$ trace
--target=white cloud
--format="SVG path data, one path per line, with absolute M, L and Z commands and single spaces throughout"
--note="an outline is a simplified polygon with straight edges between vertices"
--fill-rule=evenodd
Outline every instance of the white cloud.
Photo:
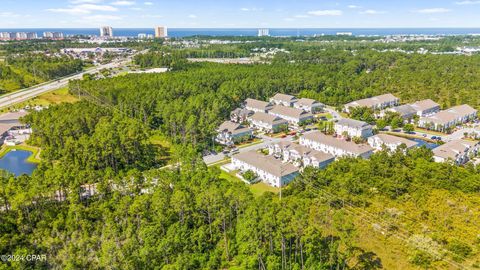
M 296 15 L 293 17 L 298 18 L 308 18 L 311 16 L 305 15 Z
M 347 7 L 351 9 L 356 9 L 360 8 L 360 6 L 354 5 L 348 5 Z
M 422 9 L 416 10 L 414 12 L 418 13 L 427 14 L 444 13 L 450 12 L 450 10 L 445 8 L 430 8 L 426 9 Z
M 455 4 L 460 5 L 471 5 L 480 4 L 480 1 L 475 1 L 467 0 L 465 1 L 461 1 L 455 2 Z
M 250 11 L 250 9 L 246 8 L 242 8 L 239 10 L 244 11 Z
M 360 14 L 375 15 L 380 14 L 384 14 L 387 12 L 383 11 L 381 11 L 369 9 L 367 10 L 361 11 Z
M 137 4 L 133 1 L 114 1 L 116 2 L 112 2 L 111 4 L 117 6 L 131 6 Z
M 82 4 L 80 5 L 72 6 L 65 8 L 57 8 L 45 9 L 48 11 L 58 13 L 64 13 L 72 15 L 80 15 L 89 14 L 93 12 L 91 11 L 104 11 L 111 12 L 119 10 L 115 7 L 107 5 L 86 4 Z
M 106 22 L 114 20 L 119 20 L 123 18 L 119 16 L 109 15 L 90 15 L 92 16 L 87 16 L 83 17 L 83 19 L 91 22 Z
M 144 5 L 151 6 L 155 4 L 152 2 L 144 2 Z
M 7 12 L 0 12 L 0 17 L 5 18 L 17 18 L 21 16 L 21 15 L 11 12 L 5 11 Z
M 296 20 L 292 18 L 291 18 L 284 18 L 284 22 L 285 21 L 291 22 Z
M 59 8 L 45 9 L 50 12 L 60 13 L 64 13 L 72 15 L 78 15 L 87 14 L 91 13 L 91 11 L 74 7 L 72 8 Z
M 143 18 L 163 18 L 163 16 L 161 15 L 152 15 L 148 14 L 146 15 L 142 15 Z
M 94 4 L 96 3 L 100 3 L 104 1 L 102 0 L 71 0 L 70 3 L 77 4 L 90 3 Z
M 309 11 L 308 14 L 314 16 L 340 16 L 344 13 L 340 10 L 316 10 L 314 11 Z
M 197 15 L 193 14 L 189 14 L 191 15 L 188 15 L 188 18 L 194 19 L 197 18 Z

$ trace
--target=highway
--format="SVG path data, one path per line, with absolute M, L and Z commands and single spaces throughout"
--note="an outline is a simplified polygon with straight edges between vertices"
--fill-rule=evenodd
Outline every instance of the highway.
M 126 64 L 131 61 L 131 58 L 127 58 L 127 59 L 102 65 L 97 66 L 91 69 L 86 70 L 61 79 L 46 83 L 26 89 L 21 90 L 8 94 L 4 95 L 0 97 L 0 109 L 6 108 L 13 105 L 30 99 L 45 93 L 67 86 L 69 81 L 76 79 L 81 79 L 84 74 L 92 74 L 104 69 L 114 68 L 119 67 Z

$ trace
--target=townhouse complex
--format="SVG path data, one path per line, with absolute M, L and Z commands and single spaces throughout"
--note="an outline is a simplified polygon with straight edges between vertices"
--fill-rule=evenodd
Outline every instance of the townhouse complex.
M 333 125 L 334 135 L 328 135 L 316 130 L 306 132 L 300 136 L 297 142 L 285 140 L 272 142 L 264 147 L 264 152 L 251 151 L 242 153 L 232 156 L 232 167 L 242 173 L 250 170 L 256 175 L 257 179 L 275 187 L 280 187 L 289 183 L 305 168 L 309 166 L 320 169 L 324 168 L 339 158 L 348 157 L 368 159 L 374 152 L 385 150 L 392 152 L 401 149 L 405 151 L 420 145 L 417 141 L 382 133 L 375 135 L 373 126 L 365 122 L 347 118 L 339 118 Z M 228 144 L 237 142 L 241 138 L 252 136 L 254 130 L 269 133 L 284 131 L 289 127 L 296 128 L 313 120 L 315 113 L 323 111 L 325 106 L 320 102 L 310 99 L 303 98 L 299 99 L 293 96 L 284 94 L 277 94 L 267 101 L 247 99 L 242 107 L 231 112 L 231 120 L 222 124 L 219 129 L 218 141 Z M 468 105 L 458 106 L 442 111 L 439 104 L 429 99 L 424 100 L 409 104 L 399 105 L 399 99 L 389 93 L 379 96 L 347 103 L 344 108 L 347 113 L 354 107 L 368 107 L 379 113 L 375 116 L 383 117 L 389 112 L 398 113 L 406 122 L 410 122 L 414 119 L 418 120 L 419 126 L 431 129 L 440 130 L 470 121 L 477 118 L 477 111 Z M 432 150 L 434 162 L 452 162 L 459 165 L 464 164 L 479 153 L 480 146 L 479 142 L 460 139 L 454 139 Z

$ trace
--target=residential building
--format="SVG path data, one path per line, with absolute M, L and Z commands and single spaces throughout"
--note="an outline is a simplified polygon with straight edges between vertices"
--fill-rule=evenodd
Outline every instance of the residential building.
M 354 101 L 345 105 L 345 111 L 350 114 L 350 109 L 356 107 L 365 107 L 370 108 L 374 110 L 381 110 L 390 107 L 397 106 L 399 103 L 399 99 L 391 94 L 386 94 L 382 95 L 369 98 Z
M 466 164 L 472 157 L 477 155 L 480 147 L 480 143 L 476 141 L 458 140 L 453 140 L 442 145 L 434 149 L 433 150 L 433 156 L 435 162 L 445 162 L 449 161 L 453 162 L 458 165 Z
M 0 39 L 3 40 L 9 40 L 10 38 L 10 33 L 8 32 L 0 32 Z
M 267 156 L 253 151 L 246 152 L 235 155 L 231 158 L 233 167 L 241 172 L 252 171 L 266 184 L 276 187 L 281 187 L 286 185 L 292 181 L 299 173 L 299 169 L 291 164 L 287 163 L 283 163 L 272 156 Z
M 139 38 L 137 39 L 146 39 L 147 38 L 147 34 L 145 33 L 139 33 L 137 37 Z
M 263 28 L 264 29 L 259 29 L 258 32 L 258 36 L 261 37 L 266 36 L 270 36 L 269 31 L 269 29 Z
M 230 115 L 230 119 L 232 122 L 241 123 L 246 122 L 248 118 L 254 114 L 254 112 L 245 108 L 238 108 L 234 110 L 233 110 Z
M 464 123 L 468 122 L 477 118 L 477 113 L 479 112 L 467 104 L 463 104 L 463 105 L 456 106 L 449 109 L 446 111 L 455 114 L 458 116 L 458 122 L 460 123 Z
M 373 127 L 369 124 L 365 122 L 352 119 L 344 118 L 342 118 L 342 119 L 335 123 L 334 127 L 336 134 L 342 136 L 346 134 L 350 137 L 354 137 L 367 138 L 373 135 Z
M 428 99 L 424 100 L 418 101 L 410 105 L 412 108 L 416 110 L 416 114 L 421 117 L 424 117 L 432 115 L 440 111 L 440 105 L 430 99 Z
M 271 110 L 273 106 L 271 103 L 254 99 L 248 98 L 245 102 L 245 108 L 252 111 L 257 112 L 261 112 L 266 113 L 270 110 Z
M 398 106 L 396 107 L 388 108 L 384 110 L 380 113 L 380 117 L 384 117 L 387 113 L 387 112 L 391 112 L 399 114 L 400 116 L 401 117 L 406 121 L 413 119 L 414 116 L 417 115 L 417 110 L 412 107 L 411 105 L 407 104 L 405 105 Z
M 314 113 L 322 111 L 324 109 L 325 105 L 313 99 L 303 98 L 302 98 L 293 104 L 294 109 L 295 108 L 300 109 L 305 111 L 308 112 Z
M 340 139 L 330 136 L 324 134 L 318 131 L 314 131 L 316 132 L 309 133 L 305 135 L 300 138 L 300 144 L 306 147 L 319 151 L 330 154 L 336 157 L 356 157 L 369 158 L 373 153 L 373 148 L 366 144 L 357 144 L 353 142 Z
M 159 26 L 155 27 L 155 38 L 166 38 L 168 35 L 168 31 L 167 27 L 163 26 Z
M 383 150 L 383 146 L 384 147 L 391 151 L 395 151 L 397 150 L 399 146 L 403 145 L 408 149 L 418 146 L 418 143 L 414 141 L 407 139 L 391 135 L 385 134 L 378 134 L 376 135 L 368 138 L 368 144 L 372 147 L 377 150 Z
M 275 105 L 269 112 L 269 114 L 280 117 L 286 120 L 290 123 L 297 126 L 307 122 L 313 120 L 313 116 L 311 113 L 298 109 L 279 105 Z
M 239 142 L 243 140 L 252 138 L 253 134 L 253 130 L 249 128 L 237 123 L 226 121 L 220 125 L 217 131 L 218 133 L 216 139 L 216 141 L 222 144 L 227 145 L 231 145 Z
M 426 117 L 421 117 L 418 124 L 420 127 L 438 131 L 445 132 L 457 125 L 466 123 L 477 118 L 477 111 L 468 105 L 462 105 L 454 107 L 447 110 L 441 111 L 430 116 Z
M 23 32 L 19 32 L 15 33 L 16 36 L 14 37 L 18 40 L 26 40 L 27 38 L 27 33 Z
M 104 26 L 100 28 L 100 37 L 110 38 L 113 37 L 113 28 L 109 26 Z
M 248 118 L 249 123 L 255 128 L 264 131 L 268 133 L 276 133 L 285 129 L 288 127 L 288 121 L 280 117 L 268 114 L 261 112 L 256 112 L 254 115 Z
M 38 37 L 36 32 L 27 32 L 26 34 L 26 38 L 29 39 L 37 39 Z
M 282 141 L 282 142 L 272 144 L 268 146 L 269 154 L 282 159 L 284 163 L 285 162 L 289 162 L 298 167 L 304 167 L 311 166 L 317 168 L 324 168 L 335 160 L 334 156 L 330 154 L 317 151 L 295 143 Z
M 291 107 L 299 100 L 295 97 L 290 95 L 282 94 L 279 93 L 277 94 L 271 98 L 270 97 L 270 102 L 273 104 L 278 105 L 282 105 L 287 107 Z
M 64 34 L 61 32 L 44 32 L 43 34 L 43 38 L 50 39 L 62 39 L 64 38 Z

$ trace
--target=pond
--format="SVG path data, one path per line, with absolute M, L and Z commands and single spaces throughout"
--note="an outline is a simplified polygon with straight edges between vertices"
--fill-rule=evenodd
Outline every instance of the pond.
M 434 143 L 428 142 L 424 140 L 420 139 L 411 139 L 411 140 L 416 142 L 418 143 L 418 147 L 424 146 L 428 149 L 431 149 L 432 150 L 439 146 L 440 145 L 438 145 Z
M 38 164 L 31 163 L 26 160 L 32 155 L 32 152 L 20 150 L 13 151 L 8 152 L 5 156 L 0 159 L 0 168 L 8 171 L 18 176 L 24 174 L 31 175 L 36 168 Z

